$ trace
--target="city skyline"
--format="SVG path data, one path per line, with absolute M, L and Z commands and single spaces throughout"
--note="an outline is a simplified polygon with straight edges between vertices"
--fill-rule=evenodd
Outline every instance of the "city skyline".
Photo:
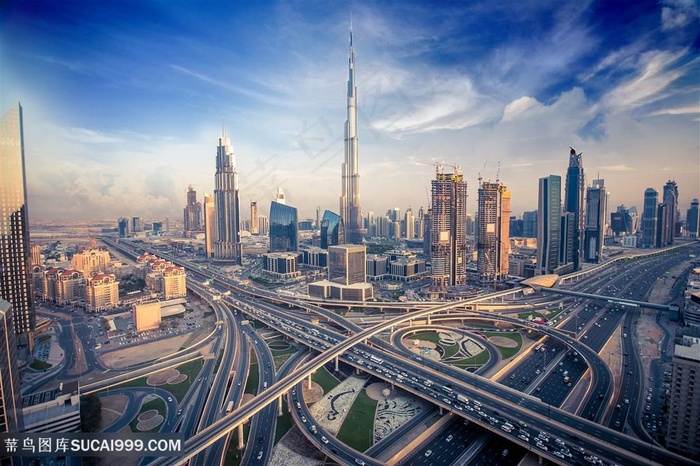
M 501 178 L 512 193 L 513 215 L 536 209 L 538 178 L 566 174 L 568 146 L 583 152 L 587 187 L 596 176 L 606 180 L 610 205 L 642 206 L 645 188 L 660 190 L 669 179 L 677 181 L 682 217 L 693 198 L 700 197 L 698 151 L 698 9 L 690 2 L 662 2 L 641 2 L 620 10 L 598 3 L 492 5 L 482 2 L 456 7 L 362 3 L 338 9 L 320 2 L 289 2 L 235 5 L 212 2 L 202 12 L 183 2 L 163 7 L 153 4 L 99 5 L 83 2 L 37 7 L 23 2 L 3 7 L 3 112 L 18 100 L 24 106 L 28 198 L 32 220 L 180 217 L 189 184 L 202 193 L 212 192 L 217 136 L 223 118 L 237 158 L 242 200 L 256 200 L 266 206 L 280 186 L 302 218 L 313 217 L 316 206 L 336 210 L 343 149 L 343 124 L 346 118 L 347 41 L 351 8 L 356 56 L 363 209 L 378 214 L 393 206 L 417 209 L 428 204 L 424 193 L 435 173 L 420 160 L 459 164 L 468 184 L 468 212 L 475 213 L 478 173 L 487 179 Z

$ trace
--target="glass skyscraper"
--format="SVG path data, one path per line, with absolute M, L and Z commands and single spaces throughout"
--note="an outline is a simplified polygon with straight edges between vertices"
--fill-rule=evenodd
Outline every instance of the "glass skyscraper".
M 537 256 L 537 267 L 540 275 L 554 273 L 558 267 L 559 261 L 561 226 L 561 177 L 556 175 L 551 175 L 548 177 L 540 178 L 539 183 L 538 211 Z
M 652 188 L 647 188 L 644 193 L 643 211 L 642 218 L 642 231 L 641 246 L 647 248 L 655 247 L 656 241 L 657 219 L 658 192 Z
M 5 300 L 0 299 L 0 433 L 18 433 L 22 426 L 21 417 L 20 394 L 20 379 L 17 367 L 17 346 L 13 329 L 11 304 Z M 4 463 L 1 457 L 0 462 Z
M 564 263 L 572 262 L 574 270 L 578 270 L 580 266 L 581 246 L 582 242 L 584 189 L 585 185 L 584 170 L 582 164 L 582 153 L 577 154 L 573 148 L 570 148 L 569 163 L 566 176 L 564 211 L 573 214 L 573 225 L 567 226 L 568 233 L 574 237 L 571 245 L 567 240 L 567 248 L 563 253 Z
M 293 252 L 298 250 L 298 216 L 296 208 L 273 201 L 271 203 L 269 221 L 269 248 L 270 252 Z
M 328 210 L 325 210 L 321 222 L 321 248 L 326 249 L 331 246 L 345 243 L 345 230 L 342 218 L 337 214 Z
M 32 333 L 35 327 L 35 312 L 31 289 L 30 250 L 24 156 L 22 106 L 18 103 L 4 114 L 0 123 L 0 206 L 2 206 L 2 215 L 0 219 L 0 297 L 12 305 L 14 330 L 20 344 L 32 345 Z

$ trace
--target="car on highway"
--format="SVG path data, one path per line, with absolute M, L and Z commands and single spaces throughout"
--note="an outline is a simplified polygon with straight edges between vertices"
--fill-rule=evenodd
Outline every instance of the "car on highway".
M 446 442 L 451 442 L 454 437 L 452 434 L 451 434 L 446 437 Z
M 430 449 L 425 452 L 424 456 L 427 457 L 431 456 L 433 452 Z

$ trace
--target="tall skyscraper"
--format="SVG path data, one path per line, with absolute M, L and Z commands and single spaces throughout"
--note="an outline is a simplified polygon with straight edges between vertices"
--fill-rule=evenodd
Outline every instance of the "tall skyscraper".
M 251 201 L 250 204 L 251 215 L 250 228 L 250 233 L 253 235 L 257 235 L 259 231 L 258 220 L 258 216 L 257 201 Z
M 479 281 L 483 284 L 495 282 L 506 277 L 508 272 L 509 227 L 510 213 L 510 194 L 504 185 L 498 182 L 482 181 L 478 190 L 477 246 L 477 271 Z
M 410 240 L 414 238 L 415 234 L 415 221 L 413 213 L 411 208 L 409 207 L 405 213 L 404 217 L 405 229 L 405 238 Z
M 269 230 L 269 248 L 270 252 L 295 252 L 298 248 L 298 216 L 296 208 L 278 202 L 272 201 L 270 209 Z
M 205 254 L 208 259 L 214 258 L 216 231 L 216 211 L 214 199 L 211 195 L 204 193 L 204 220 L 205 242 Z
M 664 230 L 661 232 L 662 236 L 662 245 L 670 245 L 674 244 L 674 240 L 676 225 L 678 218 L 678 187 L 675 181 L 670 180 L 664 185 L 663 192 L 663 202 L 666 206 L 664 222 Z
M 216 213 L 216 240 L 214 246 L 214 257 L 219 260 L 232 261 L 240 265 L 241 261 L 240 226 L 240 210 L 238 179 L 233 151 L 224 129 L 217 148 L 214 199 Z
M 18 103 L 3 115 L 0 125 L 0 202 L 2 219 L 0 223 L 0 297 L 12 305 L 14 330 L 19 344 L 33 346 L 32 334 L 35 328 L 35 312 L 31 286 L 30 245 L 24 155 L 23 120 L 22 106 Z
M 665 441 L 668 448 L 682 453 L 696 459 L 700 457 L 700 424 L 698 420 L 700 416 L 700 389 L 696 389 L 695 383 L 700 372 L 700 338 L 683 335 L 680 344 L 675 344 L 672 362 L 672 376 L 669 391 Z
M 572 262 L 574 270 L 578 270 L 580 266 L 581 249 L 583 226 L 583 211 L 585 180 L 584 175 L 584 170 L 582 164 L 582 153 L 577 154 L 573 148 L 570 148 L 569 163 L 566 176 L 564 211 L 573 214 L 573 226 L 567 227 L 571 234 L 573 234 L 573 244 L 565 252 L 566 262 Z
M 260 236 L 261 235 L 268 235 L 269 231 L 269 220 L 267 216 L 261 215 L 259 217 L 258 227 Z
M 605 188 L 601 180 L 594 180 L 594 185 L 587 188 L 586 197 L 586 211 L 583 252 L 584 252 L 584 260 L 588 263 L 598 263 L 602 257 L 602 251 L 604 236 L 606 204 L 607 198 Z
M 559 263 L 561 228 L 561 176 L 551 175 L 548 177 L 540 178 L 539 183 L 537 233 L 537 270 L 540 275 L 553 273 L 557 270 Z
M 197 201 L 196 190 L 190 185 L 186 194 L 186 205 L 184 209 L 184 234 L 187 238 L 189 236 L 194 232 L 202 231 L 201 219 L 202 215 L 202 207 L 201 203 Z
M 0 299 L 0 433 L 19 433 L 22 427 L 20 398 L 20 379 L 17 364 L 17 344 L 13 327 L 13 313 L 11 304 L 4 299 Z M 1 457 L 0 462 L 5 463 Z
M 430 252 L 432 267 L 433 286 L 437 289 L 443 289 L 448 286 L 466 285 L 467 277 L 466 269 L 467 259 L 466 204 L 467 200 L 467 184 L 462 174 L 457 172 L 445 174 L 439 167 L 436 173 L 436 179 L 431 182 L 431 195 Z
M 690 207 L 687 211 L 686 216 L 686 229 L 688 237 L 696 238 L 700 236 L 698 234 L 700 229 L 700 218 L 699 211 L 700 201 L 697 199 L 693 199 L 691 202 Z
M 642 230 L 641 247 L 648 248 L 654 247 L 656 243 L 658 192 L 652 188 L 647 188 L 644 193 L 643 211 L 642 218 Z
M 349 75 L 347 83 L 347 119 L 345 123 L 344 156 L 344 162 L 342 166 L 342 182 L 340 202 L 340 215 L 343 219 L 346 229 L 348 243 L 360 244 L 364 234 L 360 201 L 360 184 L 357 123 L 357 89 L 355 83 L 355 64 L 352 29 L 351 27 L 350 34 L 349 63 Z
M 127 238 L 130 231 L 129 222 L 130 221 L 126 218 L 123 217 L 118 219 L 118 230 L 119 238 Z
M 321 223 L 321 228 L 320 232 L 321 238 L 321 248 L 327 249 L 331 246 L 342 244 L 345 244 L 345 229 L 342 218 L 338 215 L 331 211 L 325 209 Z
M 615 236 L 630 235 L 633 233 L 633 220 L 629 210 L 623 204 L 617 207 L 616 212 L 611 213 L 611 228 Z

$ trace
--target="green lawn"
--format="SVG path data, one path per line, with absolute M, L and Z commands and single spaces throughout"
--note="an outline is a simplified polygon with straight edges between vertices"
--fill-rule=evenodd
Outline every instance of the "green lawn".
M 488 362 L 489 358 L 489 352 L 485 350 L 480 353 L 472 357 L 465 358 L 454 361 L 450 361 L 450 364 L 462 368 L 464 368 L 476 366 L 480 366 Z
M 159 388 L 169 391 L 178 401 L 182 400 L 184 396 L 198 376 L 203 364 L 202 359 L 199 359 L 182 364 L 176 368 L 182 373 L 188 375 L 187 379 L 178 384 L 172 385 L 160 385 Z M 151 387 L 146 383 L 147 377 L 146 376 L 125 382 L 114 387 L 115 388 L 146 387 Z
M 40 371 L 45 370 L 53 366 L 49 363 L 41 360 L 36 359 L 28 366 L 32 369 Z
M 408 339 L 412 340 L 416 339 L 426 341 L 432 342 L 436 344 L 439 344 L 440 339 L 438 334 L 435 332 L 419 332 L 406 337 Z
M 251 364 L 245 389 L 245 393 L 249 393 L 255 395 L 257 395 L 259 380 L 259 374 L 258 365 L 256 361 L 255 363 Z
M 334 376 L 327 371 L 325 367 L 323 367 L 315 372 L 312 376 L 312 380 L 322 387 L 325 393 L 327 393 L 337 386 L 339 382 Z
M 373 427 L 377 402 L 366 395 L 366 391 L 362 389 L 349 411 L 338 433 L 337 438 L 343 442 L 359 451 L 364 451 L 372 445 Z
M 293 426 L 293 421 L 291 416 L 287 408 L 287 398 L 283 396 L 283 415 L 277 418 L 275 437 L 274 443 L 277 444 L 281 439 Z

